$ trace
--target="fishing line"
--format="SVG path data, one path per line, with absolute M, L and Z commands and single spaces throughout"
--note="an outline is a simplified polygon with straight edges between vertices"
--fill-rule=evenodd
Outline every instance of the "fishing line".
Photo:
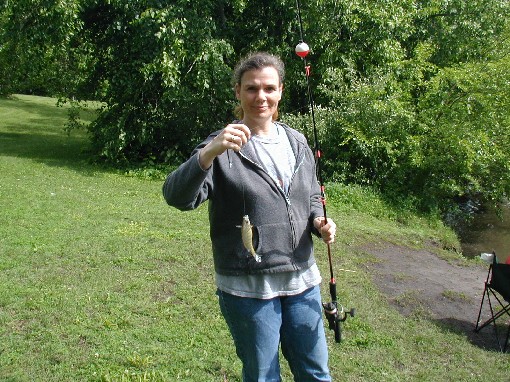
M 229 149 L 225 150 L 227 151 L 227 156 L 229 164 L 229 168 L 232 168 L 232 163 L 229 152 Z
M 242 187 L 243 203 L 243 216 L 246 215 L 246 207 L 245 190 L 245 186 L 243 181 L 242 183 Z

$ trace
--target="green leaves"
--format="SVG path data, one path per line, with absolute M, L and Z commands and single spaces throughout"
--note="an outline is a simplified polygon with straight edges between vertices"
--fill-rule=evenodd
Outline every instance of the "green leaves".
M 374 185 L 384 192 L 421 195 L 435 203 L 462 195 L 496 199 L 509 194 L 509 85 L 508 68 L 510 4 L 505 0 L 495 0 L 488 6 L 485 0 L 384 0 L 358 1 L 301 1 L 304 40 L 310 45 L 311 83 L 317 107 L 321 141 L 325 154 L 325 174 L 328 179 Z M 255 50 L 267 50 L 283 57 L 287 70 L 284 96 L 281 106 L 287 120 L 310 136 L 310 118 L 300 116 L 307 103 L 303 63 L 293 52 L 300 38 L 295 0 L 249 2 L 241 0 L 162 1 L 148 0 L 119 1 L 75 0 L 69 2 L 30 0 L 4 3 L 0 11 L 0 93 L 24 92 L 55 95 L 76 102 L 86 99 L 100 100 L 104 106 L 98 119 L 88 127 L 96 153 L 104 159 L 114 163 L 177 161 L 188 155 L 198 141 L 233 119 L 232 111 L 235 102 L 230 79 L 232 69 L 240 56 Z
M 508 57 L 492 62 L 466 64 L 440 71 L 431 83 L 420 105 L 420 118 L 423 123 L 434 128 L 429 130 L 431 139 L 436 145 L 427 145 L 425 157 L 429 158 L 425 165 L 432 172 L 440 176 L 427 186 L 431 191 L 440 186 L 441 180 L 449 185 L 450 190 L 460 196 L 466 195 L 476 197 L 480 195 L 489 200 L 497 200 L 509 194 L 509 162 L 510 142 L 508 130 L 508 112 L 510 108 L 509 87 L 510 76 L 505 68 L 509 65 Z

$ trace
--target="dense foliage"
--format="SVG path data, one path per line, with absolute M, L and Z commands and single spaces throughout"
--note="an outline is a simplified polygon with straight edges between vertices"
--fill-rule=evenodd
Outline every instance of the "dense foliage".
M 444 201 L 464 197 L 497 200 L 510 194 L 510 73 L 509 2 L 505 0 L 369 0 L 301 0 L 305 40 L 311 45 L 312 87 L 317 108 L 316 117 L 324 159 L 325 178 L 329 180 L 371 185 L 389 195 L 409 195 L 416 198 L 424 208 L 435 208 Z M 110 162 L 121 163 L 147 161 L 151 163 L 178 162 L 206 135 L 231 120 L 235 101 L 230 82 L 231 69 L 239 57 L 252 50 L 267 50 L 282 56 L 287 66 L 283 119 L 311 136 L 309 115 L 306 111 L 306 87 L 303 64 L 293 51 L 300 38 L 295 0 L 263 0 L 256 2 L 240 0 L 160 0 L 74 0 L 65 2 L 54 0 L 23 0 L 11 2 L 5 0 L 1 3 L 0 26 L 0 93 L 23 92 L 57 96 L 73 102 L 89 99 L 101 101 L 104 106 L 95 122 L 88 127 L 97 154 Z

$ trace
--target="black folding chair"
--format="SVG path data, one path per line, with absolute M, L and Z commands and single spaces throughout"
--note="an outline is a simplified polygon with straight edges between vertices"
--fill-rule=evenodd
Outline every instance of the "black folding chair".
M 503 316 L 508 315 L 510 318 L 510 264 L 501 264 L 497 262 L 496 254 L 493 252 L 493 259 L 490 265 L 485 283 L 484 291 L 476 324 L 475 332 L 478 332 L 485 327 L 492 323 L 494 331 L 499 347 L 502 352 L 506 352 L 508 346 L 510 331 L 510 323 L 508 327 L 503 345 L 501 343 L 496 320 Z M 485 299 L 488 301 L 490 312 L 490 318 L 480 324 L 480 320 Z M 497 306 L 492 305 L 497 301 L 501 310 L 496 310 Z

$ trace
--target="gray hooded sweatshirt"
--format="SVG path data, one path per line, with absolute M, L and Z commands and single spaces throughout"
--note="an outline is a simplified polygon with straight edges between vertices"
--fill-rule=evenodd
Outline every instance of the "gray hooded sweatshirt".
M 314 156 L 304 136 L 297 131 L 281 123 L 277 123 L 286 132 L 296 159 L 296 166 L 287 195 L 276 183 L 257 161 L 250 139 L 239 153 L 229 150 L 215 158 L 212 166 L 206 171 L 199 166 L 198 152 L 221 131 L 214 132 L 206 140 L 196 147 L 189 159 L 168 176 L 163 186 L 163 194 L 168 204 L 184 211 L 195 209 L 204 201 L 209 200 L 209 210 L 210 232 L 215 269 L 217 273 L 225 275 L 239 275 L 294 271 L 308 268 L 314 263 L 312 234 L 319 234 L 313 226 L 313 219 L 323 215 L 319 183 L 316 177 Z M 263 261 L 257 262 L 243 246 L 240 227 L 244 215 L 248 215 L 253 226 L 255 250 Z

